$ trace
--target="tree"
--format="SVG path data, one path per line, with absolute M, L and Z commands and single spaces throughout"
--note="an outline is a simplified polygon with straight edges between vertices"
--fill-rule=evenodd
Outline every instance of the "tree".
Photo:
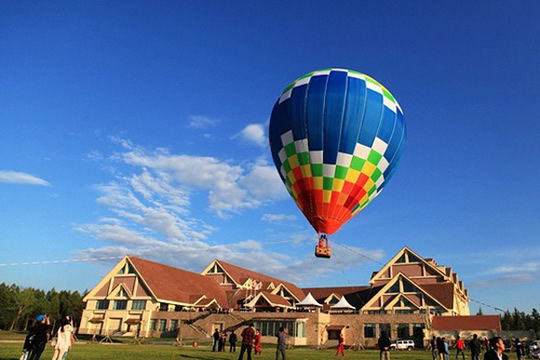
M 477 315 L 483 315 L 482 309 L 480 306 L 476 314 Z

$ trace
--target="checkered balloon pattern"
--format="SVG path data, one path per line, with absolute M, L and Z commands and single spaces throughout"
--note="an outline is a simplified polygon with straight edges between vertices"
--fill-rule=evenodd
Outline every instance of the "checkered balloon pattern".
M 269 132 L 271 151 L 275 165 L 288 191 L 300 209 L 318 233 L 332 234 L 353 216 L 367 206 L 382 190 L 393 174 L 403 153 L 406 141 L 406 130 L 401 107 L 389 91 L 381 84 L 367 75 L 355 71 L 342 69 L 325 69 L 306 74 L 293 82 L 285 89 L 273 107 Z

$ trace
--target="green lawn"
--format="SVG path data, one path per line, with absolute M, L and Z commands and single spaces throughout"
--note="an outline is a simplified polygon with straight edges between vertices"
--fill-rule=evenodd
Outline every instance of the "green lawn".
M 108 359 L 117 360 L 141 360 L 145 359 L 160 360 L 170 359 L 183 360 L 216 360 L 237 359 L 238 354 L 224 353 L 213 353 L 209 347 L 201 347 L 194 349 L 190 347 L 177 347 L 169 345 L 135 345 L 117 344 L 113 345 L 95 344 L 75 344 L 72 352 L 68 358 L 72 360 L 85 359 L 104 360 Z M 287 351 L 287 359 L 294 360 L 312 359 L 316 360 L 331 359 L 335 358 L 335 350 L 320 351 L 300 348 Z M 18 360 L 21 353 L 22 344 L 0 343 L 0 360 Z M 421 350 L 408 352 L 391 352 L 392 360 L 431 360 L 431 353 Z M 378 352 L 374 350 L 366 350 L 364 351 L 346 351 L 345 359 L 378 360 Z M 264 346 L 262 356 L 252 357 L 256 360 L 273 360 L 275 356 L 274 346 Z M 49 345 L 41 358 L 49 360 L 52 356 L 52 349 Z M 512 360 L 516 358 L 513 353 L 509 353 L 509 359 Z M 455 360 L 455 353 L 450 356 L 451 360 Z

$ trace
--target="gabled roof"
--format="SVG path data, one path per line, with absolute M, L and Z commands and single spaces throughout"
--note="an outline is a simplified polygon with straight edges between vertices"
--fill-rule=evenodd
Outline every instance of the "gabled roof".
M 227 300 L 224 291 L 218 283 L 213 279 L 199 274 L 154 262 L 137 257 L 129 256 L 128 259 L 141 277 L 158 300 L 182 303 L 187 304 L 192 304 L 194 299 L 200 299 L 204 294 L 208 300 L 215 299 L 221 307 L 227 307 Z
M 296 304 L 296 306 L 313 306 L 322 307 L 322 305 L 315 300 L 311 293 L 307 293 L 309 294 L 301 301 Z
M 305 296 L 304 292 L 294 284 L 286 281 L 275 278 L 250 270 L 216 259 L 215 262 L 217 262 L 231 279 L 237 284 L 242 284 L 249 278 L 260 281 L 263 283 L 262 289 L 266 289 L 270 283 L 274 283 L 277 289 L 279 283 L 284 285 L 298 300 L 303 299 Z
M 413 251 L 409 248 L 405 246 L 389 261 L 382 267 L 379 271 L 372 275 L 370 282 L 372 284 L 391 266 L 396 263 L 397 260 L 406 252 L 412 255 L 417 258 L 426 265 L 438 273 L 443 277 L 448 276 L 443 272 L 436 266 L 431 262 L 427 261 L 422 257 Z
M 454 284 L 447 282 L 442 283 L 428 284 L 419 285 L 421 284 L 415 284 L 434 298 L 448 309 L 453 309 L 454 291 Z
M 437 330 L 451 331 L 464 330 L 476 331 L 481 330 L 490 330 L 501 331 L 501 326 L 500 317 L 497 315 L 477 315 L 473 316 L 435 316 L 432 320 L 432 329 Z
M 251 300 L 247 306 L 252 307 L 256 305 L 260 298 L 264 298 L 271 306 L 288 307 L 288 308 L 292 306 L 291 305 L 287 300 L 280 296 L 267 292 L 260 292 Z
M 400 273 L 396 276 L 395 276 L 383 286 L 379 287 L 379 289 L 366 303 L 366 304 L 381 296 L 387 292 L 400 278 L 404 279 L 409 282 L 415 286 L 429 298 L 434 301 L 448 310 L 453 308 L 453 296 L 451 299 L 450 306 L 448 306 L 448 300 L 446 296 L 446 290 L 440 292 L 445 295 L 440 297 L 447 302 L 443 302 L 437 297 L 428 291 L 425 287 L 427 285 L 420 285 L 415 282 L 411 279 L 402 273 Z M 433 284 L 429 286 L 435 286 L 430 290 L 440 290 L 442 284 L 442 288 L 446 289 L 449 287 L 445 284 L 449 284 L 453 288 L 453 284 L 449 283 L 443 283 L 439 284 Z M 428 285 L 428 289 L 430 288 Z

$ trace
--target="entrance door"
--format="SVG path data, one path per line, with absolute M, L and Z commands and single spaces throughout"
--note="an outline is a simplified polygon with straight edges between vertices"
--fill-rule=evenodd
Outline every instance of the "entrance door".
M 212 328 L 212 335 L 216 329 L 220 332 L 223 331 L 224 323 L 213 323 Z
M 424 334 L 425 324 L 413 324 L 413 339 L 415 343 L 415 347 L 418 348 L 423 348 L 424 346 Z

